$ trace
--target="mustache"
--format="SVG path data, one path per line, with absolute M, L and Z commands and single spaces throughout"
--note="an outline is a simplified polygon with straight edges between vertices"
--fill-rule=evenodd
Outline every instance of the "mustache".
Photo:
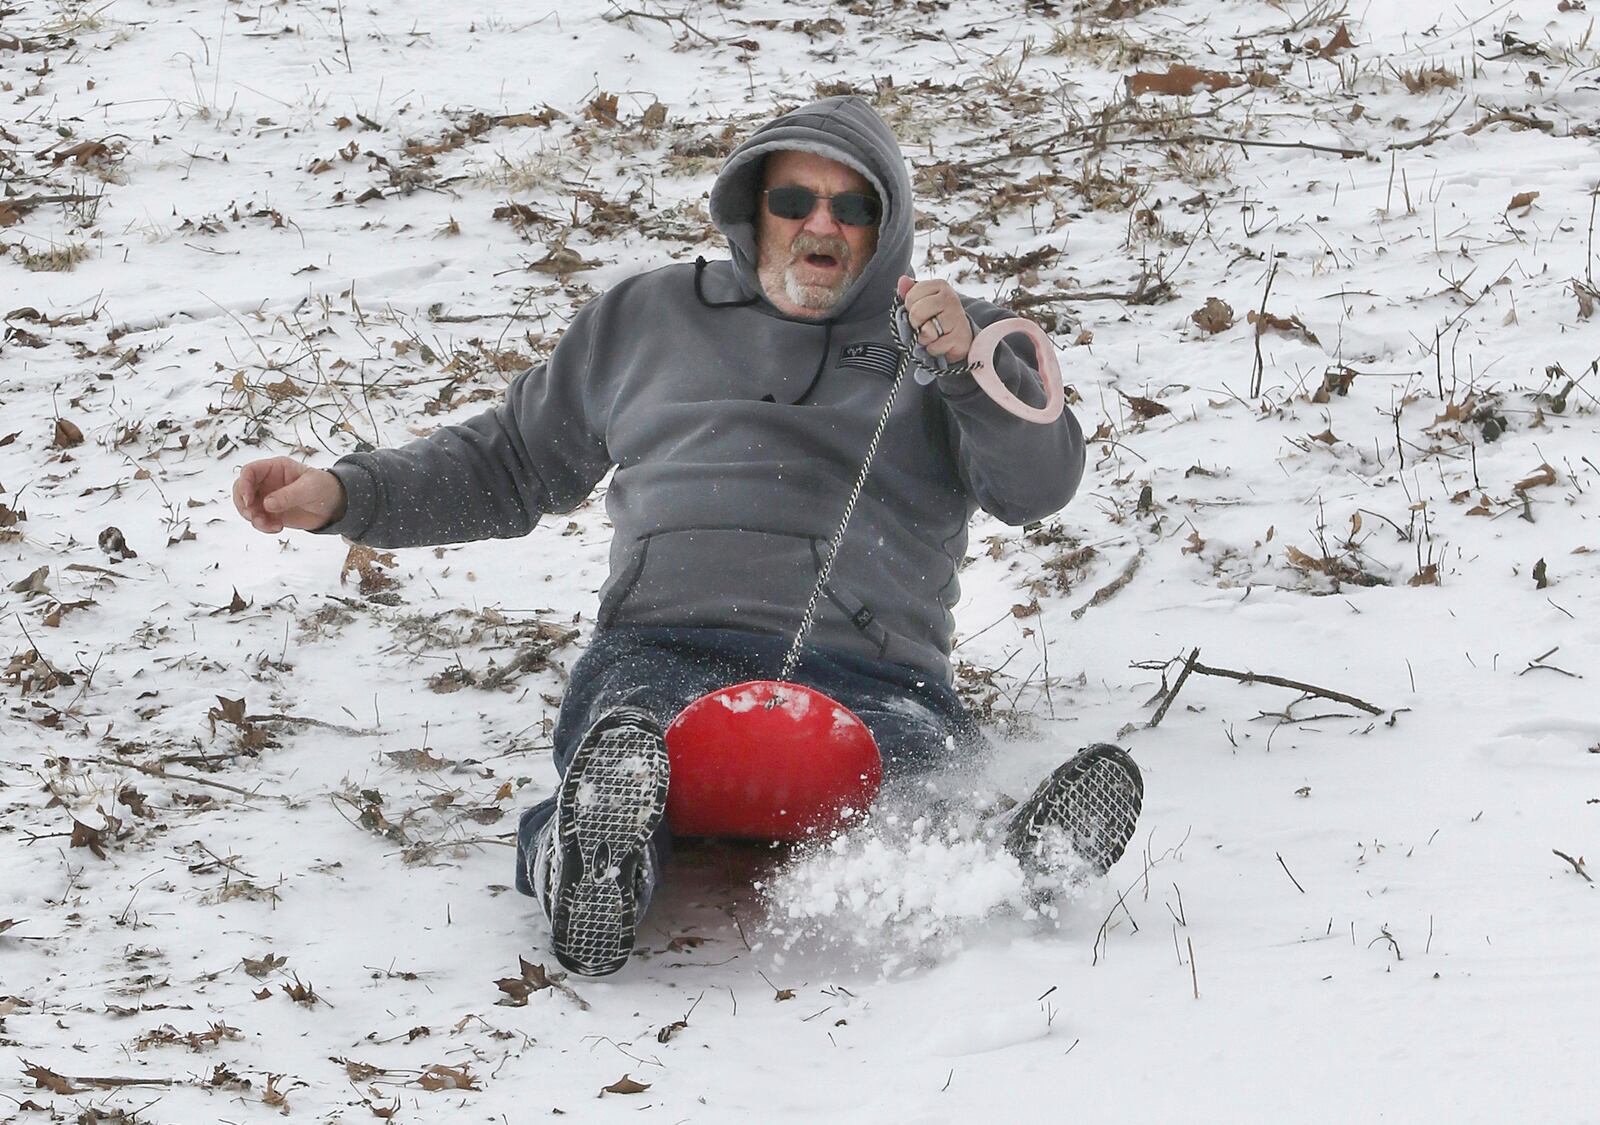
M 800 232 L 790 244 L 791 259 L 798 260 L 812 254 L 825 254 L 835 258 L 847 267 L 851 264 L 850 246 L 843 238 L 815 236 L 806 232 Z

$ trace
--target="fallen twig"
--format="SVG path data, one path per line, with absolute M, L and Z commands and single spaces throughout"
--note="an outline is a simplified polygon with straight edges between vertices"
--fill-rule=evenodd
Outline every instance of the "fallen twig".
M 1098 589 L 1086 604 L 1072 611 L 1073 620 L 1079 620 L 1088 610 L 1101 604 L 1117 594 L 1131 579 L 1137 571 L 1144 557 L 1144 551 L 1142 547 L 1125 567 L 1122 573 L 1106 585 Z
M 84 760 L 132 769 L 150 776 L 206 786 L 229 792 L 251 799 L 270 799 L 291 803 L 290 798 L 275 794 L 264 794 L 194 775 L 171 773 L 158 766 L 152 766 L 119 758 L 93 757 Z
M 1306 893 L 1304 889 L 1298 882 L 1298 881 L 1287 866 L 1281 854 L 1275 852 L 1275 856 L 1287 875 L 1302 894 Z
M 1158 303 L 1172 295 L 1172 286 L 1165 276 L 1145 269 L 1138 279 L 1133 290 L 1124 292 L 1108 290 L 1066 290 L 1037 294 L 1020 294 L 1003 302 L 1006 307 L 1018 311 L 1033 307 L 1071 301 L 1111 300 L 1137 305 Z
M 1200 650 L 1197 646 L 1191 652 L 1186 662 L 1176 681 L 1166 695 L 1152 719 L 1146 724 L 1147 729 L 1156 727 L 1162 719 L 1187 678 L 1193 671 L 1197 662 Z
M 1194 671 L 1200 674 L 1228 678 L 1247 683 L 1257 682 L 1299 690 L 1309 695 L 1325 698 L 1357 707 L 1373 715 L 1383 715 L 1383 709 L 1353 696 L 1299 681 L 1271 675 L 1217 668 L 1196 664 Z
M 1356 707 L 1372 715 L 1383 715 L 1383 709 L 1351 695 L 1284 677 L 1208 666 L 1198 662 L 1199 649 L 1195 648 L 1186 661 L 1184 670 L 1164 699 L 1155 719 L 1148 725 L 1153 726 L 1165 712 L 1191 672 L 1236 680 L 1245 683 L 1261 683 L 1299 690 L 1307 695 L 1324 698 Z M 1142 668 L 1149 665 L 1134 665 Z
M 1261 339 L 1266 323 L 1266 307 L 1278 266 L 1275 260 L 1267 277 L 1262 297 L 1254 335 L 1254 359 L 1251 382 L 1250 398 L 1255 398 L 1260 395 L 1264 371 L 1264 361 L 1261 350 Z
M 1544 653 L 1532 659 L 1524 669 L 1516 674 L 1520 677 L 1534 670 L 1547 670 L 1557 672 L 1568 677 L 1581 679 L 1583 676 L 1555 666 L 1543 663 L 1545 658 L 1559 651 L 1559 645 L 1548 650 Z
M 1571 864 L 1575 871 L 1587 881 L 1593 883 L 1593 878 L 1589 875 L 1585 869 L 1585 865 L 1582 859 L 1576 859 L 1558 849 L 1552 849 L 1554 854 Z
M 305 726 L 321 728 L 360 737 L 370 737 L 381 732 L 347 726 L 307 717 L 274 713 L 245 715 L 245 723 L 270 722 L 278 722 L 298 726 Z

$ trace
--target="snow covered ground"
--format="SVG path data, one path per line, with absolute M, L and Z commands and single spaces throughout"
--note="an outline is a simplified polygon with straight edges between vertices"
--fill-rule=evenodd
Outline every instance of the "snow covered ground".
M 553 1115 L 681 1121 L 1229 1120 L 1600 1120 L 1594 1045 L 1600 903 L 1582 860 L 1600 849 L 1600 750 L 1595 319 L 1600 47 L 1582 0 L 1443 3 L 875 0 L 807 7 L 757 0 L 472 5 L 14 0 L 0 20 L 0 925 L 0 1113 L 18 1121 L 516 1121 Z M 1142 835 L 1106 881 L 1067 895 L 1056 918 L 1023 917 L 1013 869 L 978 844 L 904 826 L 781 869 L 761 848 L 685 848 L 625 974 L 555 981 L 534 904 L 510 891 L 514 814 L 553 788 L 547 741 L 564 674 L 589 634 L 608 536 L 599 501 L 518 541 L 372 555 L 324 538 L 259 536 L 233 514 L 227 491 L 244 460 L 291 450 L 318 464 L 470 415 L 553 342 L 582 300 L 637 270 L 720 251 L 704 203 L 722 153 L 777 108 L 848 89 L 873 98 L 918 168 L 921 273 L 1024 308 L 1053 330 L 1094 446 L 1083 492 L 1057 519 L 1029 532 L 978 522 L 963 579 L 961 682 L 1000 746 L 983 786 L 1019 793 L 1079 744 L 1120 740 L 1147 772 Z M 1202 669 L 1277 676 L 1368 702 L 1360 706 Z M 1147 726 L 1194 648 L 1198 662 L 1155 728 Z

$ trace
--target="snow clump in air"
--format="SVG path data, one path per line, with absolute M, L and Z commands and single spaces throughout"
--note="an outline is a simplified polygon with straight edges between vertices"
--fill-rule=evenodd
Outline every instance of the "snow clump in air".
M 784 954 L 824 951 L 847 956 L 859 970 L 876 967 L 885 976 L 923 966 L 953 954 L 985 933 L 997 932 L 996 922 L 1009 918 L 1033 928 L 1055 927 L 1065 905 L 1082 894 L 1086 881 L 1085 864 L 1061 841 L 1051 849 L 1046 874 L 1030 873 L 1004 848 L 1001 834 L 976 823 L 932 823 L 928 817 L 906 818 L 889 813 L 797 850 L 760 888 L 766 905 L 766 950 L 782 962 Z

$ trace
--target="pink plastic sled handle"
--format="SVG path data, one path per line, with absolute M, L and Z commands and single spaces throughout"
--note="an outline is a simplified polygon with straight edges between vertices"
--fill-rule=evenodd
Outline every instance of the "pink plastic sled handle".
M 1064 394 L 1059 363 L 1054 347 L 1045 332 L 1035 323 L 1023 318 L 1011 318 L 990 324 L 979 332 L 969 350 L 968 362 L 979 385 L 993 400 L 1010 413 L 1028 421 L 1043 424 L 1053 423 L 1060 415 L 1064 406 Z M 1046 404 L 1041 407 L 1030 406 L 1018 399 L 1002 381 L 994 365 L 994 354 L 1001 340 L 1014 333 L 1022 333 L 1033 343 L 1046 393 Z

